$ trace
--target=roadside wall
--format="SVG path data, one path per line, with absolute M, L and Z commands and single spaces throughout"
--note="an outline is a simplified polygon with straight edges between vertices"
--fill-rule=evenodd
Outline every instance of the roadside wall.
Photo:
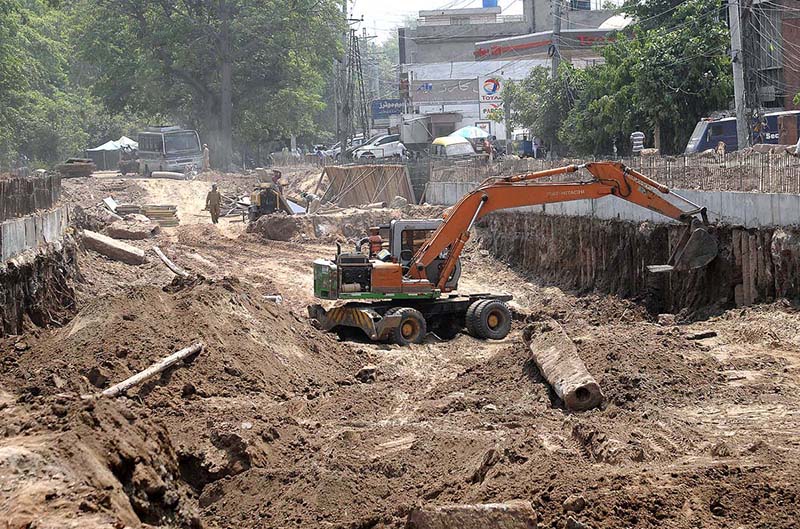
M 32 250 L 54 242 L 61 241 L 68 226 L 69 221 L 68 206 L 61 206 L 53 209 L 22 217 L 8 220 L 0 223 L 0 262 L 4 262 L 28 250 Z
M 727 191 L 705 191 L 676 189 L 675 192 L 693 202 L 708 208 L 710 221 L 750 228 L 796 225 L 800 223 L 800 195 L 773 193 L 754 193 Z M 645 209 L 616 197 L 611 196 L 598 199 L 584 200 L 521 208 L 517 210 L 550 215 L 565 216 L 579 215 L 611 220 L 611 219 L 632 221 L 671 222 L 669 218 Z M 452 205 L 464 195 L 474 189 L 475 184 L 470 182 L 429 182 L 425 200 L 431 204 Z
M 67 234 L 69 219 L 68 206 L 58 204 L 61 192 L 60 177 L 54 175 L 0 180 L 0 335 L 22 333 L 27 323 L 43 326 L 62 323 L 75 311 L 75 295 L 68 281 L 78 275 L 75 244 Z

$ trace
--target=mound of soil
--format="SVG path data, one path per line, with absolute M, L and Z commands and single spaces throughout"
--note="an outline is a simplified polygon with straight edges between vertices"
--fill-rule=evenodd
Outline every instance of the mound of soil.
M 265 392 L 276 398 L 303 391 L 311 380 L 316 385 L 330 384 L 349 376 L 357 366 L 334 339 L 309 327 L 297 316 L 261 296 L 275 292 L 271 285 L 262 285 L 263 292 L 230 277 L 217 282 L 200 278 L 187 281 L 176 280 L 166 287 L 144 286 L 123 289 L 112 295 L 101 296 L 85 308 L 66 327 L 12 359 L 2 378 L 12 388 L 24 381 L 26 386 L 36 385 L 44 394 L 62 391 L 51 382 L 54 376 L 64 379 L 70 390 L 80 393 L 94 392 L 144 369 L 155 361 L 194 342 L 203 341 L 205 349 L 189 368 L 176 370 L 166 382 L 172 388 L 191 383 L 198 394 L 207 397 L 234 393 Z M 146 385 L 136 392 L 142 398 L 151 393 L 155 387 Z
M 197 503 L 188 499 L 193 492 L 181 479 L 177 456 L 165 428 L 147 417 L 148 411 L 129 399 L 84 399 L 69 393 L 52 396 L 37 395 L 35 388 L 26 388 L 16 401 L 0 390 L 0 411 L 4 419 L 0 431 L 0 472 L 4 476 L 0 499 L 0 518 L 10 527 L 78 527 L 90 529 L 109 529 L 113 527 L 138 527 L 141 523 L 181 527 L 199 527 Z
M 350 208 L 337 212 L 295 216 L 288 216 L 282 213 L 267 215 L 248 225 L 247 232 L 257 234 L 268 240 L 301 242 L 311 240 L 330 242 L 359 239 L 365 235 L 369 227 L 387 224 L 396 219 L 405 218 L 440 218 L 444 208 L 429 206 L 409 206 L 402 209 L 366 209 Z
M 280 213 L 261 216 L 256 222 L 248 225 L 247 233 L 258 233 L 267 240 L 288 241 L 300 239 L 315 239 L 317 234 L 314 228 L 314 224 L 309 217 L 303 216 L 291 216 Z

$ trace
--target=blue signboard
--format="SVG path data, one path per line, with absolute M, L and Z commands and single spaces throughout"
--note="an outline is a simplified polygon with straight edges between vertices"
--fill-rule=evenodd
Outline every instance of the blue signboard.
M 392 115 L 401 114 L 403 109 L 402 99 L 381 99 L 372 101 L 371 106 L 371 112 L 373 120 L 382 119 L 387 119 Z

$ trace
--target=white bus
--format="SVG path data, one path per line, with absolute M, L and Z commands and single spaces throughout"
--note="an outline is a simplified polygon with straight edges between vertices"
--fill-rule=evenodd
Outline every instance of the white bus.
M 198 133 L 193 130 L 186 130 L 176 126 L 161 126 L 159 127 L 151 127 L 139 133 L 138 138 L 139 164 L 140 173 L 145 176 L 149 176 L 154 171 L 169 171 L 186 172 L 193 168 L 199 171 L 202 167 L 202 150 Z

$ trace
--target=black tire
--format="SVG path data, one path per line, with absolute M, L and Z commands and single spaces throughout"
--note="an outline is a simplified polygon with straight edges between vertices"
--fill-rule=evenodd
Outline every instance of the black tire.
M 440 338 L 443 340 L 450 340 L 456 337 L 463 329 L 463 324 L 458 317 L 450 315 L 451 316 L 439 316 L 435 322 L 435 325 L 432 331 Z
M 401 319 L 400 324 L 392 330 L 391 337 L 392 341 L 399 345 L 406 346 L 414 343 L 421 344 L 427 333 L 427 326 L 425 318 L 420 312 L 415 309 L 406 307 L 394 308 L 386 312 L 385 316 L 394 315 L 400 315 Z
M 488 339 L 500 340 L 506 337 L 510 331 L 512 318 L 511 313 L 508 307 L 504 302 L 497 300 L 489 300 L 484 303 L 480 304 L 474 314 L 472 325 L 476 332 L 476 337 Z
M 466 312 L 465 317 L 465 326 L 467 330 L 470 335 L 475 337 L 479 337 L 477 333 L 475 325 L 476 319 L 475 315 L 480 305 L 485 303 L 490 300 L 479 299 L 470 304 Z

